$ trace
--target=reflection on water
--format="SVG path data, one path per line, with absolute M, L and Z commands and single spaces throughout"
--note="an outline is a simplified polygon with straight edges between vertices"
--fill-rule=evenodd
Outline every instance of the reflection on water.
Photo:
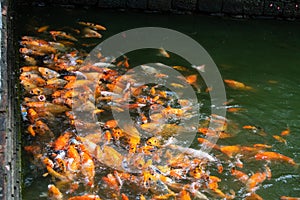
M 199 42 L 209 53 L 219 68 L 221 74 L 224 79 L 232 79 L 240 81 L 254 88 L 254 91 L 239 91 L 226 87 L 227 99 L 232 101 L 230 105 L 242 107 L 241 111 L 227 114 L 232 133 L 235 137 L 228 139 L 222 139 L 218 140 L 218 145 L 252 145 L 258 143 L 272 145 L 272 150 L 293 158 L 296 162 L 300 162 L 300 115 L 299 111 L 300 103 L 300 81 L 299 77 L 300 71 L 300 29 L 299 22 L 276 21 L 244 20 L 223 19 L 205 16 L 192 16 L 132 13 L 125 12 L 50 8 L 22 8 L 18 14 L 17 35 L 32 35 L 36 27 L 47 25 L 55 27 L 69 26 L 81 20 L 99 22 L 109 28 L 103 36 L 103 40 L 114 34 L 131 28 L 151 26 L 171 28 L 186 34 Z M 276 162 L 270 164 L 272 171 L 272 179 L 265 181 L 262 188 L 256 192 L 265 199 L 277 199 L 281 196 L 300 196 L 300 173 L 299 168 Z M 23 193 L 24 199 L 41 199 L 50 180 L 39 179 L 43 173 L 30 164 L 24 156 L 23 163 L 24 180 Z M 225 168 L 223 174 L 217 174 L 222 180 L 219 187 L 225 191 L 232 189 L 236 191 L 237 199 L 241 199 L 245 192 L 243 185 L 231 177 L 228 163 L 224 163 Z M 253 158 L 246 158 L 244 172 L 250 174 L 262 169 L 257 169 L 257 163 L 253 162 Z M 285 137 L 287 144 L 282 143 L 274 139 L 272 135 L 278 135 L 288 127 L 292 133 Z M 260 128 L 267 134 L 264 136 L 241 128 L 245 125 L 252 125 Z M 148 59 L 147 54 L 140 53 L 136 59 L 137 64 Z M 179 59 L 174 61 L 178 65 L 185 63 Z M 195 147 L 199 144 L 194 143 Z M 221 155 L 215 152 L 217 156 Z

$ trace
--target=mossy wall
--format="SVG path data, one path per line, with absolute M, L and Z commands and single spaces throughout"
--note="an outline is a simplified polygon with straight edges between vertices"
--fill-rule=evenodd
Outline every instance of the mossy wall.
M 203 13 L 225 15 L 231 15 L 241 17 L 278 17 L 291 19 L 300 18 L 300 0 L 19 0 L 15 2 L 22 4 L 49 5 L 54 5 L 52 4 L 61 5 L 86 6 L 95 6 L 103 8 L 119 8 L 138 9 L 150 11 L 159 11 L 181 13 Z

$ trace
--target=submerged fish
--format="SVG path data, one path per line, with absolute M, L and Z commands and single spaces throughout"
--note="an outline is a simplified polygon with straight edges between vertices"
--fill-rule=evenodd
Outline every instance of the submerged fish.
M 106 28 L 104 26 L 97 24 L 89 22 L 85 22 L 81 21 L 77 23 L 84 26 L 87 26 L 93 29 L 98 30 L 106 30 Z
M 83 31 L 83 37 L 86 38 L 102 38 L 102 35 L 96 31 L 89 28 L 84 28 Z
M 164 56 L 162 57 L 170 58 L 170 56 L 168 52 L 163 48 L 161 48 L 163 47 L 159 48 L 159 55 Z
M 244 84 L 244 83 L 233 80 L 227 79 L 225 79 L 224 82 L 231 88 L 237 90 L 253 90 L 253 88 Z
M 78 41 L 76 38 L 71 35 L 67 34 L 66 32 L 60 31 L 52 31 L 48 32 L 50 33 L 55 41 L 56 41 L 58 37 L 60 38 L 69 40 L 74 41 Z

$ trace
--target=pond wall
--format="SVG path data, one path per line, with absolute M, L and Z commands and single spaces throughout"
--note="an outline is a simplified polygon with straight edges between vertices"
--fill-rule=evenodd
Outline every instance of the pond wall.
M 300 18 L 300 0 L 17 0 L 16 2 L 20 4 L 33 4 L 41 6 L 50 5 L 62 5 L 85 6 L 94 6 L 102 8 L 137 9 L 151 11 L 171 12 L 178 13 L 202 13 L 234 16 L 239 17 L 253 17 L 276 18 L 282 18 L 293 19 Z

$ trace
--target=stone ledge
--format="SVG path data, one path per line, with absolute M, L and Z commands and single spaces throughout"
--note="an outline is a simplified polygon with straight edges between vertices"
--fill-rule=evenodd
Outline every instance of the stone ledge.
M 221 16 L 225 15 L 248 16 L 264 18 L 273 18 L 278 17 L 288 19 L 300 19 L 300 0 L 16 0 L 13 4 L 22 5 L 30 5 L 37 6 L 44 5 L 48 6 L 55 5 L 68 6 L 72 7 L 77 6 L 77 7 L 92 6 L 96 5 L 101 8 L 137 9 L 148 11 L 159 11 L 188 14 L 193 13 L 198 13 L 217 14 Z
M 244 3 L 243 0 L 224 0 L 223 3 L 222 13 L 223 12 L 229 14 L 243 14 Z
M 173 1 L 172 5 L 174 9 L 183 10 L 193 11 L 197 9 L 197 0 L 173 0 Z
M 148 0 L 148 9 L 153 10 L 166 11 L 170 11 L 172 8 L 172 0 Z
M 251 15 L 259 16 L 263 14 L 264 6 L 264 1 L 262 0 L 244 0 L 244 8 L 243 8 L 244 10 L 244 14 L 252 16 Z
M 126 6 L 126 0 L 99 0 L 98 2 L 98 6 L 100 7 L 107 8 L 125 8 Z
M 220 13 L 222 9 L 223 0 L 198 0 L 198 10 L 202 12 L 209 13 Z
M 127 0 L 126 5 L 128 8 L 138 9 L 142 9 L 146 10 L 147 9 L 148 1 L 146 0 Z

